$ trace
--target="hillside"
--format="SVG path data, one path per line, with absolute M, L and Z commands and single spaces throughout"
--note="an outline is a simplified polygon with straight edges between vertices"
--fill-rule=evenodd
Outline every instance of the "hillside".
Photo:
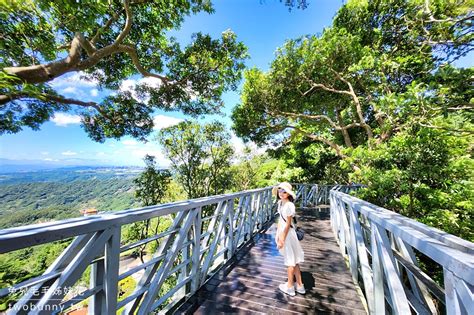
M 80 211 L 89 208 L 95 208 L 101 211 L 116 211 L 138 206 L 138 201 L 134 198 L 133 185 L 133 180 L 141 170 L 137 168 L 77 167 L 43 171 L 0 174 L 0 229 L 17 226 L 53 220 L 57 220 L 81 216 Z

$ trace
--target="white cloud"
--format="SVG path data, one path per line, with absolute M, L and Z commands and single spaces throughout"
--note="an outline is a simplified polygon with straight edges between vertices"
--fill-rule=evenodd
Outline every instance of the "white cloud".
M 76 115 L 73 115 L 65 113 L 55 113 L 53 118 L 50 120 L 52 121 L 58 126 L 66 127 L 67 125 L 72 124 L 78 124 L 82 121 L 81 120 L 80 116 Z
M 121 84 L 120 89 L 122 91 L 132 91 L 132 90 L 135 86 L 137 84 L 137 80 L 129 79 L 125 80 L 123 80 Z
M 77 155 L 77 153 L 69 150 L 61 153 L 61 154 L 65 156 L 72 156 Z
M 154 88 L 159 88 L 161 84 L 162 81 L 160 79 L 152 77 L 144 77 L 146 78 L 141 78 L 136 80 L 134 79 L 129 79 L 122 81 L 120 88 L 121 91 L 125 91 L 130 90 L 136 86 L 137 85 L 145 85 Z
M 82 78 L 85 74 L 84 72 L 75 72 L 68 75 L 64 75 L 60 77 L 54 79 L 50 84 L 55 88 L 63 88 L 68 86 L 85 87 L 91 88 L 97 86 L 98 82 L 94 80 L 89 81 Z
M 78 91 L 76 87 L 68 86 L 70 87 L 67 87 L 63 89 L 62 88 L 62 93 L 73 94 L 78 94 Z
M 127 145 L 124 143 L 133 143 L 135 140 L 124 140 L 122 142 L 123 146 L 117 150 L 115 150 L 110 156 L 119 156 L 128 160 L 131 164 L 140 165 L 144 165 L 143 159 L 147 154 L 150 155 L 155 156 L 157 164 L 163 167 L 167 167 L 170 165 L 170 161 L 165 157 L 160 146 L 155 142 L 150 141 L 146 143 L 137 142 L 135 141 L 136 144 L 132 145 Z
M 94 97 L 98 96 L 98 90 L 97 89 L 93 89 L 90 91 L 90 95 Z
M 138 85 L 145 85 L 152 88 L 159 88 L 161 84 L 162 81 L 160 79 L 152 77 L 147 77 L 136 80 L 132 79 L 129 79 L 122 81 L 120 88 L 119 88 L 121 92 L 127 91 L 131 92 L 132 96 L 135 100 L 140 101 L 146 103 L 148 103 L 149 99 L 149 96 L 147 96 L 139 97 L 136 92 L 135 94 L 134 88 Z
M 252 141 L 245 143 L 239 138 L 237 137 L 233 131 L 231 133 L 231 139 L 230 141 L 234 148 L 237 156 L 243 156 L 245 147 L 249 147 L 251 154 L 256 155 L 260 155 L 265 153 L 270 147 L 266 146 L 258 146 Z
M 49 155 L 49 152 L 45 151 L 41 152 L 41 155 Z
M 59 160 L 58 159 L 46 158 L 42 160 L 45 160 L 43 161 L 54 162 L 58 162 Z
M 106 155 L 106 153 L 104 152 L 98 152 L 96 155 L 96 156 L 101 157 L 107 156 Z
M 169 116 L 162 115 L 158 115 L 154 117 L 153 121 L 154 125 L 154 129 L 156 130 L 169 127 L 177 124 L 183 121 L 183 119 L 173 117 Z
M 57 78 L 50 82 L 50 85 L 60 93 L 63 94 L 71 94 L 75 97 L 86 98 L 89 93 L 93 96 L 95 88 L 98 84 L 98 80 L 93 80 L 89 81 L 82 78 L 85 74 L 84 72 L 76 72 L 64 75 Z M 86 92 L 92 90 L 88 93 Z
M 162 82 L 160 79 L 152 77 L 146 77 L 139 80 L 139 83 L 144 84 L 145 84 L 150 87 L 159 88 Z
M 132 139 L 133 140 L 123 140 L 122 143 L 123 144 L 127 146 L 134 146 L 138 145 L 138 142 L 137 141 Z

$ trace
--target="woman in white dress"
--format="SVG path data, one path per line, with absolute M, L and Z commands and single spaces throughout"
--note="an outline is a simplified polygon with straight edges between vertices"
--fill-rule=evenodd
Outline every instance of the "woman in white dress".
M 302 280 L 300 268 L 299 264 L 304 262 L 304 253 L 299 241 L 297 238 L 295 230 L 292 224 L 293 218 L 295 215 L 295 206 L 293 202 L 296 198 L 296 194 L 292 190 L 291 184 L 284 182 L 273 188 L 273 194 L 277 195 L 278 203 L 279 221 L 276 236 L 277 247 L 284 258 L 284 264 L 287 266 L 288 282 L 279 285 L 279 289 L 283 292 L 291 296 L 295 296 L 295 291 L 301 294 L 305 294 L 305 289 Z M 294 283 L 294 277 L 296 277 L 296 283 Z

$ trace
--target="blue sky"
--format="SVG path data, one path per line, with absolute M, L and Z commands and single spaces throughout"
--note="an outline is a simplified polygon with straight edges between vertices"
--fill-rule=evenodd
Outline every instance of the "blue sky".
M 293 9 L 291 11 L 277 0 L 220 0 L 214 1 L 215 13 L 211 15 L 207 14 L 200 14 L 186 18 L 181 30 L 171 32 L 183 45 L 189 42 L 193 33 L 198 32 L 208 33 L 217 39 L 223 31 L 230 29 L 236 33 L 239 40 L 244 42 L 249 49 L 250 59 L 245 63 L 249 67 L 257 67 L 264 70 L 268 69 L 276 50 L 288 39 L 296 38 L 306 34 L 318 34 L 331 25 L 332 18 L 344 1 L 336 0 L 312 0 L 306 10 Z M 141 143 L 128 137 L 119 140 L 108 140 L 104 143 L 96 143 L 90 140 L 79 124 L 78 117 L 71 113 L 58 113 L 53 120 L 44 124 L 39 132 L 24 128 L 22 132 L 12 135 L 4 135 L 0 137 L 0 159 L 1 163 L 7 164 L 21 163 L 63 165 L 143 165 L 142 159 L 146 153 L 155 155 L 159 164 L 165 167 L 168 163 L 152 135 L 148 143 Z M 100 101 L 105 92 L 98 91 L 92 82 L 85 82 L 80 79 L 78 74 L 69 74 L 52 82 L 59 92 L 68 97 L 80 98 L 85 101 Z M 239 91 L 226 93 L 223 97 L 225 104 L 224 117 L 218 116 L 228 125 L 232 125 L 229 116 L 232 109 L 239 101 Z M 157 128 L 165 127 L 178 122 L 186 117 L 179 113 L 156 112 Z M 124 86 L 133 84 L 141 78 L 135 77 L 124 82 Z M 233 142 L 238 150 L 243 144 L 233 136 Z M 216 117 L 206 117 L 206 121 Z
M 273 59 L 276 48 L 282 45 L 286 39 L 295 38 L 305 34 L 318 33 L 330 25 L 333 17 L 342 2 L 338 0 L 322 0 L 312 1 L 306 10 L 290 10 L 277 0 L 222 0 L 214 1 L 215 13 L 211 15 L 207 14 L 199 14 L 187 18 L 180 30 L 171 33 L 183 44 L 189 43 L 192 34 L 196 32 L 208 33 L 216 39 L 223 31 L 230 29 L 236 33 L 239 40 L 244 42 L 249 49 L 250 59 L 245 63 L 249 68 L 254 66 L 266 70 Z M 127 137 L 120 140 L 108 140 L 104 143 L 96 143 L 90 140 L 79 124 L 78 117 L 71 113 L 59 113 L 53 120 L 42 125 L 40 131 L 33 131 L 26 128 L 18 134 L 0 136 L 0 159 L 3 164 L 29 163 L 34 164 L 41 163 L 55 165 L 143 165 L 142 157 L 147 153 L 157 156 L 158 163 L 164 166 L 168 163 L 162 154 L 161 149 L 152 136 L 146 144 Z M 62 95 L 93 101 L 100 101 L 105 92 L 98 91 L 93 83 L 81 81 L 78 74 L 70 74 L 57 79 L 52 83 Z M 229 127 L 231 125 L 229 115 L 232 109 L 239 101 L 239 92 L 227 92 L 223 98 L 225 105 L 223 119 Z M 162 128 L 177 122 L 186 117 L 179 113 L 157 112 L 156 120 Z M 233 142 L 237 148 L 241 147 L 241 142 L 233 136 Z M 140 78 L 132 78 L 123 84 L 132 84 Z M 216 117 L 208 117 L 204 120 L 209 120 Z

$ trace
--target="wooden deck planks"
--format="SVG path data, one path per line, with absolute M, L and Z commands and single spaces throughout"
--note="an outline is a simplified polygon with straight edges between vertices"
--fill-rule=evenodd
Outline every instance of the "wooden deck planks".
M 298 224 L 306 231 L 305 239 L 301 242 L 305 253 L 305 261 L 301 266 L 303 281 L 307 291 L 306 295 L 287 296 L 278 290 L 278 285 L 287 281 L 286 268 L 283 264 L 283 258 L 277 250 L 274 238 L 277 224 L 272 224 L 265 232 L 258 235 L 255 240 L 239 251 L 235 258 L 217 274 L 186 303 L 174 313 L 179 314 L 310 314 L 367 314 L 354 285 L 350 273 L 340 252 L 332 232 L 327 211 L 319 211 L 315 209 L 298 210 L 299 220 Z

